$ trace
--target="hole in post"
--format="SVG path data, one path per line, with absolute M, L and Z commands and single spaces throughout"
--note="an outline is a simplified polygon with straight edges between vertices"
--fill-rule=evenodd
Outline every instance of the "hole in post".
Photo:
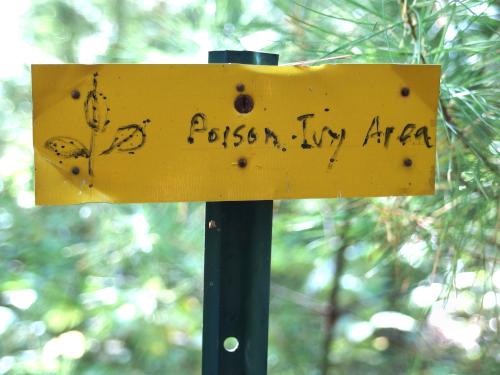
M 215 229 L 217 228 L 217 224 L 216 224 L 215 220 L 210 220 L 208 224 L 208 228 L 211 229 Z
M 224 341 L 223 345 L 225 350 L 229 352 L 234 352 L 238 349 L 239 343 L 239 341 L 234 337 L 227 337 Z

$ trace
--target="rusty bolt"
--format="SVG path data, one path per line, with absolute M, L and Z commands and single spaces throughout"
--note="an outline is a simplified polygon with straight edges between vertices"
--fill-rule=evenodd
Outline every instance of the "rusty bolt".
M 252 97 L 248 95 L 244 94 L 242 94 L 237 96 L 234 102 L 234 106 L 236 110 L 240 113 L 247 113 L 251 112 L 254 106 L 254 102 Z
M 410 92 L 410 89 L 407 87 L 403 87 L 401 90 L 401 94 L 404 98 L 405 97 L 409 96 Z
M 76 100 L 77 99 L 81 98 L 80 97 L 80 91 L 75 89 L 76 90 L 72 90 L 71 93 L 71 97 Z
M 245 89 L 245 85 L 242 83 L 238 83 L 236 86 L 236 90 L 239 92 L 243 92 Z
M 240 168 L 244 168 L 246 167 L 248 163 L 247 159 L 242 157 L 238 161 L 238 165 Z
M 405 158 L 403 162 L 404 166 L 407 167 L 411 167 L 413 163 L 411 159 L 407 158 Z

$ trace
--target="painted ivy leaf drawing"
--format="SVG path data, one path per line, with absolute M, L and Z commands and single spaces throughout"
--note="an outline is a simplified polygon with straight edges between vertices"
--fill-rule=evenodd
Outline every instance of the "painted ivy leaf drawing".
M 91 178 L 95 175 L 93 167 L 94 156 L 109 155 L 114 151 L 127 152 L 131 155 L 144 146 L 146 139 L 146 126 L 152 123 L 150 119 L 143 120 L 141 125 L 136 124 L 132 124 L 119 127 L 116 131 L 112 142 L 110 146 L 100 153 L 95 150 L 97 136 L 105 131 L 111 121 L 109 120 L 110 109 L 106 95 L 102 92 L 98 91 L 98 73 L 94 73 L 92 81 L 92 89 L 88 91 L 84 103 L 84 114 L 86 123 L 90 130 L 90 140 L 87 147 L 82 141 L 68 136 L 56 136 L 49 139 L 45 142 L 45 148 L 55 153 L 61 165 L 64 159 L 77 159 L 81 157 L 88 159 L 88 173 Z
M 86 121 L 89 127 L 96 133 L 105 131 L 106 127 L 110 122 L 108 118 L 108 114 L 110 109 L 107 103 L 107 97 L 101 92 L 97 92 L 97 78 L 98 74 L 94 72 L 93 81 L 93 89 L 88 92 L 86 99 L 84 103 L 84 108 Z
M 67 137 L 52 137 L 46 141 L 45 146 L 48 149 L 56 153 L 56 155 L 62 158 L 68 159 L 69 158 L 76 158 L 82 157 L 89 158 L 89 150 L 79 141 L 73 138 Z
M 125 152 L 132 154 L 138 149 L 144 145 L 146 139 L 146 135 L 144 127 L 150 123 L 149 119 L 143 120 L 143 125 L 132 124 L 118 128 L 113 141 L 109 148 L 103 151 L 101 155 L 110 153 L 117 148 L 118 151 Z

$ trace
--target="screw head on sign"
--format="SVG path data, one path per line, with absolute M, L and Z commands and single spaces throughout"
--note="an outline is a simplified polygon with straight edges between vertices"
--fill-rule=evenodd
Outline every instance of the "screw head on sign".
M 236 90 L 239 92 L 243 92 L 245 89 L 245 85 L 242 83 L 238 83 L 236 86 Z
M 241 168 L 245 168 L 247 166 L 248 162 L 246 158 L 240 158 L 238 161 L 238 166 Z
M 404 166 L 407 167 L 411 167 L 413 163 L 411 159 L 407 158 L 405 158 L 403 162 Z
M 254 102 L 252 97 L 248 95 L 244 94 L 242 94 L 237 96 L 234 102 L 234 106 L 236 110 L 240 113 L 247 113 L 251 112 L 254 106 Z
M 81 98 L 80 97 L 80 91 L 75 89 L 76 90 L 72 90 L 71 93 L 71 97 L 76 100 L 77 99 Z
M 401 90 L 401 94 L 404 98 L 405 97 L 409 96 L 410 92 L 410 89 L 407 87 L 403 87 Z
M 71 170 L 71 173 L 74 175 L 78 175 L 80 172 L 80 168 L 75 166 L 75 168 L 74 166 Z

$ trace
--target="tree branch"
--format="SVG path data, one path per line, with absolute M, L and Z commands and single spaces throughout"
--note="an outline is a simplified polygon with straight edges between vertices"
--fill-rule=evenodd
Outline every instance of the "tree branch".
M 476 150 L 469 142 L 467 138 L 459 128 L 456 121 L 451 114 L 448 104 L 440 97 L 439 101 L 444 120 L 448 126 L 452 129 L 454 133 L 466 148 L 470 150 L 490 171 L 496 175 L 499 175 L 499 171 L 496 165 L 491 162 L 483 155 Z M 402 11 L 404 21 L 409 27 L 414 43 L 419 43 L 416 27 L 416 22 L 411 16 L 414 11 L 409 7 L 407 0 L 402 3 L 403 8 Z M 427 60 L 420 49 L 419 57 L 423 64 L 427 64 Z
M 327 305 L 325 309 L 324 328 L 325 332 L 323 340 L 321 366 L 320 371 L 321 375 L 328 375 L 330 368 L 330 350 L 334 342 L 335 338 L 334 332 L 336 323 L 342 314 L 342 310 L 339 305 L 340 281 L 345 269 L 346 264 L 345 253 L 349 243 L 347 239 L 347 235 L 350 225 L 349 216 L 350 218 L 350 210 L 347 208 L 347 218 L 340 231 L 341 244 L 332 259 L 333 265 L 333 273 L 332 286 L 329 295 Z M 326 213 L 324 220 L 325 235 L 332 240 L 334 233 L 334 228 L 333 219 L 331 216 L 329 208 L 325 208 Z

